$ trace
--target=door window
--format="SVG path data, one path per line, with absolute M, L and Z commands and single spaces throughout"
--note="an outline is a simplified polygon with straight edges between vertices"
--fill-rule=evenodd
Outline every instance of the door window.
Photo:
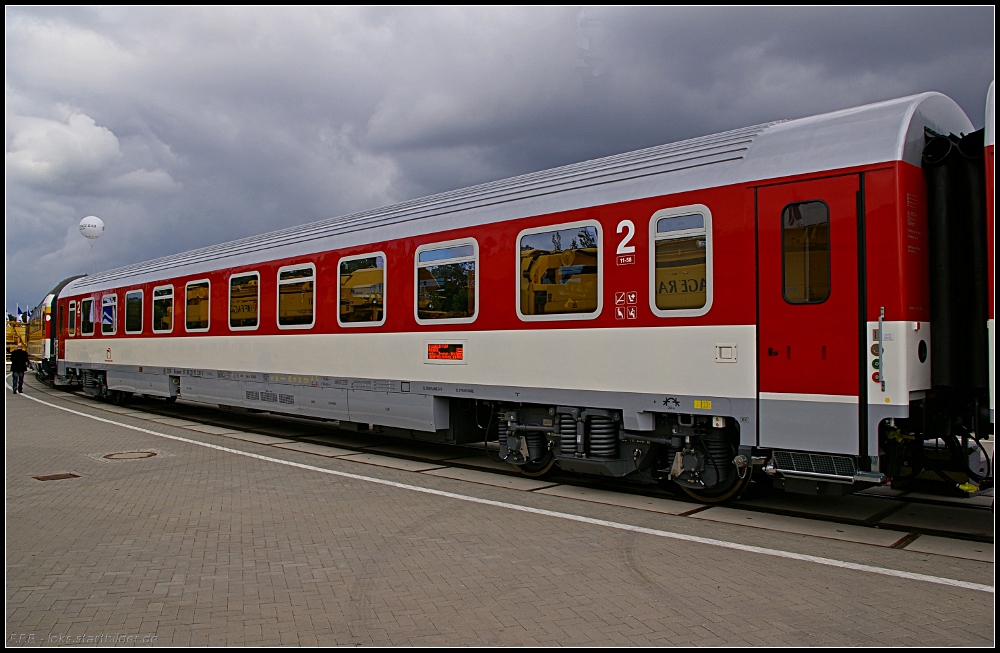
M 819 200 L 789 204 L 782 210 L 783 292 L 784 299 L 791 304 L 823 303 L 830 295 L 830 252 L 829 207 Z

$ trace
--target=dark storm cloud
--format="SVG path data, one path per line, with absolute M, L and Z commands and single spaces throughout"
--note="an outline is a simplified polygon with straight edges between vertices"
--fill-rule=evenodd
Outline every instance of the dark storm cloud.
M 941 90 L 960 103 L 977 126 L 982 126 L 985 91 L 993 75 L 993 8 L 762 9 L 574 8 L 127 9 L 79 8 L 8 8 L 5 12 L 7 305 L 33 303 L 60 278 L 515 174 L 775 119 L 792 118 L 928 90 Z M 76 230 L 81 217 L 102 216 L 109 229 L 92 249 Z

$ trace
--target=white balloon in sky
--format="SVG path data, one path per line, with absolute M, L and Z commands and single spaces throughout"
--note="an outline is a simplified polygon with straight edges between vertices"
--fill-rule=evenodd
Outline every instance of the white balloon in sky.
M 89 216 L 80 221 L 79 228 L 82 235 L 89 239 L 97 239 L 102 235 L 105 229 L 105 225 L 101 219 L 95 216 Z

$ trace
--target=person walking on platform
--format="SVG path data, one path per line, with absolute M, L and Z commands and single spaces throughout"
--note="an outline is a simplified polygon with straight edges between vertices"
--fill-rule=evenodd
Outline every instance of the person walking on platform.
M 28 355 L 20 343 L 15 351 L 10 354 L 12 378 L 12 387 L 14 394 L 23 393 L 23 386 L 24 376 L 27 370 L 28 364 Z

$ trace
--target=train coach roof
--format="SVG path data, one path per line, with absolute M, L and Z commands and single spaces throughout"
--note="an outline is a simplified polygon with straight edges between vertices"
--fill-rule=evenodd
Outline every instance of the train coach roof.
M 801 119 L 767 123 L 546 170 L 228 242 L 119 268 L 79 279 L 66 286 L 65 294 L 80 293 L 252 264 L 259 261 L 291 257 L 375 242 L 519 218 L 693 190 L 901 160 L 919 166 L 925 126 L 941 133 L 968 133 L 974 127 L 959 106 L 940 93 L 925 93 Z

